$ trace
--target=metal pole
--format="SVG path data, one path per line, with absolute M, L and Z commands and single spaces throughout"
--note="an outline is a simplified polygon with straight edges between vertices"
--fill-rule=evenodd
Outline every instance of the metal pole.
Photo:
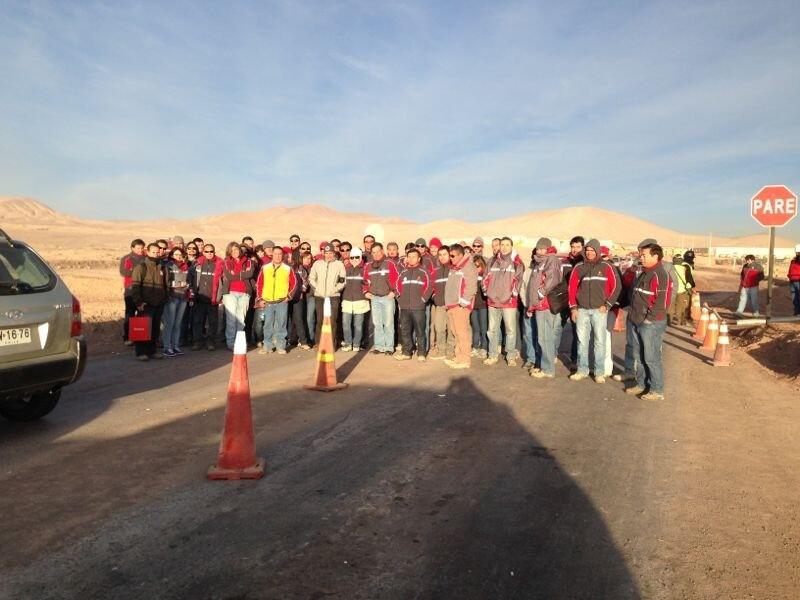
M 769 321 L 771 317 L 772 311 L 773 287 L 774 261 L 775 228 L 770 226 L 769 258 L 767 300 L 766 317 Z

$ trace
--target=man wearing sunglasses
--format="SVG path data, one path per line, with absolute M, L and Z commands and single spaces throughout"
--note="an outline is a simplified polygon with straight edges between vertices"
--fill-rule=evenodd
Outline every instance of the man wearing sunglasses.
M 300 261 L 300 254 L 302 251 L 300 247 L 301 245 L 301 241 L 300 236 L 296 234 L 292 234 L 289 239 L 289 247 L 291 256 L 291 260 L 292 264 L 298 264 Z
M 466 369 L 470 367 L 471 359 L 471 347 L 472 335 L 470 323 L 470 314 L 474 303 L 474 299 L 477 289 L 477 271 L 470 256 L 465 254 L 463 246 L 459 244 L 452 244 L 450 248 L 451 266 L 445 286 L 445 304 L 447 308 L 448 326 L 455 339 L 455 358 L 451 360 L 444 360 L 446 365 L 455 369 Z
M 471 246 L 473 255 L 483 255 L 483 251 L 484 243 L 483 239 L 480 237 L 476 237 Z
M 218 308 L 221 298 L 221 283 L 224 261 L 215 254 L 215 247 L 211 244 L 206 244 L 203 248 L 203 255 L 188 272 L 188 282 L 194 302 L 193 313 L 193 343 L 192 350 L 201 350 L 202 344 L 204 327 L 207 333 L 205 341 L 207 350 L 212 351 L 216 349 L 215 341 L 218 325 Z

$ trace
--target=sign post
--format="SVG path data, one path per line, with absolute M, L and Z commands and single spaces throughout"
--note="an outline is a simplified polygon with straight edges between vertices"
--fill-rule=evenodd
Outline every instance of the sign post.
M 751 215 L 761 226 L 770 228 L 768 280 L 766 317 L 768 321 L 771 317 L 773 292 L 775 227 L 782 227 L 792 220 L 798 213 L 798 198 L 789 188 L 783 185 L 770 185 L 761 188 L 758 193 L 751 198 Z

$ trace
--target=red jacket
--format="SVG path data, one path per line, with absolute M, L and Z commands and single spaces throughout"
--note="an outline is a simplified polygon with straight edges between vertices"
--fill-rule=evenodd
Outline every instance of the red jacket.
M 388 258 L 385 257 L 380 261 L 369 260 L 364 266 L 364 292 L 372 294 L 376 296 L 385 296 L 395 291 L 398 275 L 398 266 Z
M 740 286 L 746 288 L 751 288 L 758 287 L 760 281 L 764 279 L 763 267 L 758 263 L 752 263 L 748 266 L 744 266 L 741 271 L 740 276 Z
M 138 255 L 132 252 L 122 257 L 120 261 L 119 270 L 120 274 L 123 278 L 123 284 L 126 295 L 130 295 L 132 280 L 131 276 L 134 267 L 144 261 L 145 257 L 144 255 Z
M 800 281 L 800 258 L 796 258 L 791 261 L 789 266 L 788 277 L 791 282 Z
M 585 261 L 574 266 L 571 272 L 568 285 L 568 296 L 570 308 L 597 309 L 604 305 L 609 309 L 613 307 L 620 292 L 621 285 L 617 271 L 609 264 L 601 260 L 597 260 L 593 262 Z

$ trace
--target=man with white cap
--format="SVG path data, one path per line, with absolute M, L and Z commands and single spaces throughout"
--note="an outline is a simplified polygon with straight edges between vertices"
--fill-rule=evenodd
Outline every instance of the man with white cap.
M 345 284 L 342 294 L 342 319 L 343 333 L 342 352 L 361 351 L 363 335 L 363 326 L 366 314 L 370 309 L 370 305 L 364 293 L 363 286 L 363 275 L 362 252 L 360 248 L 354 246 L 352 249 L 343 251 L 345 263 Z

